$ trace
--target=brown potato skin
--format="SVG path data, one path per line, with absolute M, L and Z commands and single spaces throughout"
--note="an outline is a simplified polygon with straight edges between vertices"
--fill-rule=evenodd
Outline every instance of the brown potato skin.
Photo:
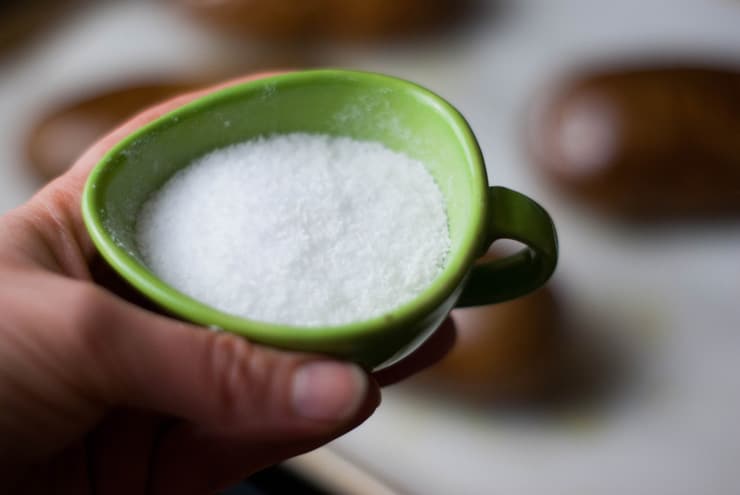
M 107 132 L 142 109 L 180 93 L 197 88 L 198 84 L 187 82 L 173 82 L 163 81 L 134 83 L 118 87 L 104 89 L 97 93 L 75 100 L 69 101 L 41 116 L 26 135 L 25 142 L 25 151 L 27 162 L 37 175 L 44 180 L 50 180 L 66 171 L 86 148 Z
M 218 2 L 203 0 L 171 0 L 185 8 L 192 16 L 209 24 L 223 32 L 254 38 L 291 41 L 331 39 L 364 40 L 411 34 L 442 24 L 456 17 L 468 1 L 442 0 L 229 0 Z
M 515 402 L 545 399 L 560 382 L 561 358 L 564 343 L 558 306 L 550 289 L 542 288 L 527 296 L 501 304 L 453 310 L 452 314 L 457 330 L 458 338 L 451 352 L 440 362 L 420 375 L 415 381 L 421 386 L 436 393 L 460 398 L 476 403 Z
M 529 146 L 535 163 L 553 185 L 592 208 L 621 217 L 642 219 L 740 214 L 740 68 L 702 67 L 674 64 L 655 67 L 616 68 L 585 73 L 562 85 L 547 102 L 528 130 Z
M 76 11 L 79 6 L 85 2 L 81 0 L 38 0 L 10 1 L 0 1 L 0 56 L 11 53 L 47 30 L 52 28 L 55 24 Z

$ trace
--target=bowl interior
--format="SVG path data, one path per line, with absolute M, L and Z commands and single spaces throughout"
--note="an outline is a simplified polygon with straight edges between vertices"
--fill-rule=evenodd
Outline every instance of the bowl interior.
M 415 308 L 400 308 L 396 317 L 403 318 L 436 305 L 458 285 L 481 246 L 487 184 L 479 149 L 465 121 L 450 105 L 428 91 L 408 82 L 376 74 L 331 70 L 287 74 L 236 86 L 212 94 L 171 112 L 126 138 L 105 156 L 89 178 L 84 203 L 86 218 L 94 240 L 107 260 L 133 284 L 167 309 L 198 322 L 240 331 L 244 320 L 208 311 L 155 279 L 141 261 L 135 239 L 135 225 L 140 206 L 178 170 L 211 150 L 261 135 L 296 132 L 325 133 L 381 142 L 391 149 L 403 152 L 425 163 L 437 182 L 447 202 L 452 249 L 447 267 L 431 289 L 420 296 Z

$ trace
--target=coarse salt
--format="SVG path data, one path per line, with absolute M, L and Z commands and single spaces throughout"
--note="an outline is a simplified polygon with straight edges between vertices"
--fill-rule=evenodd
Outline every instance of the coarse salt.
M 177 173 L 143 205 L 137 224 L 137 245 L 146 264 L 165 282 L 193 298 L 225 312 L 254 320 L 302 326 L 319 326 L 345 324 L 382 315 L 413 299 L 432 283 L 444 267 L 450 244 L 444 199 L 432 177 L 422 163 L 377 143 L 324 135 L 297 133 L 258 138 L 211 152 Z

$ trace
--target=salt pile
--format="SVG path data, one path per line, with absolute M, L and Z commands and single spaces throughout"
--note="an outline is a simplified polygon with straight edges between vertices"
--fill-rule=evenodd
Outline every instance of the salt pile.
M 211 152 L 177 173 L 142 207 L 137 226 L 137 241 L 144 261 L 162 280 L 191 297 L 223 311 L 255 320 L 304 326 L 334 325 L 363 320 L 388 312 L 425 290 L 443 269 L 450 246 L 444 198 L 423 163 L 386 148 L 380 143 L 359 141 L 348 138 L 296 133 L 252 140 Z

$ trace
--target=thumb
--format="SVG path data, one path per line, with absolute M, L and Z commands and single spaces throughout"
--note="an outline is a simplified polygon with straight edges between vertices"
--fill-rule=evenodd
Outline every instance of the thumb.
M 245 435 L 314 435 L 321 432 L 332 432 L 358 420 L 358 414 L 369 415 L 368 401 L 377 405 L 379 394 L 376 384 L 356 365 L 311 355 L 278 351 L 252 343 L 240 337 L 225 333 L 216 333 L 151 313 L 114 297 L 101 290 L 101 301 L 94 306 L 105 316 L 106 326 L 93 332 L 99 362 L 105 376 L 110 400 L 116 403 L 134 406 L 182 418 L 216 432 L 220 431 Z

